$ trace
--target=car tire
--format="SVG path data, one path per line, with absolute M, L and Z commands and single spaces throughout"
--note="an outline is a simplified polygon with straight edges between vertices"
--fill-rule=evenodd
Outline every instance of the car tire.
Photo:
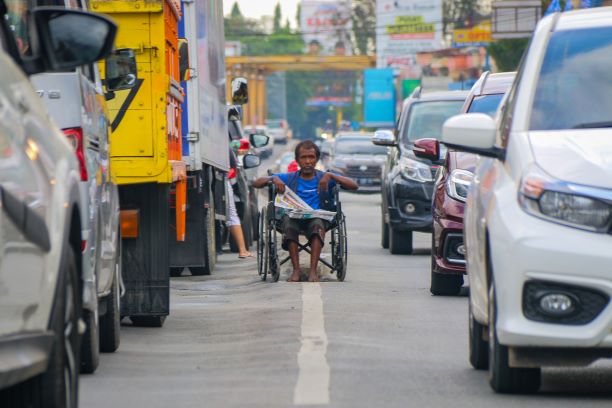
M 539 389 L 541 381 L 541 368 L 515 368 L 509 366 L 509 351 L 507 346 L 500 344 L 497 337 L 496 326 L 497 309 L 494 283 L 492 281 L 489 291 L 489 322 L 488 326 L 489 334 L 489 382 L 492 389 L 497 393 L 522 393 L 520 394 L 535 393 Z
M 182 267 L 170 267 L 170 272 L 169 272 L 171 277 L 180 277 L 184 268 Z
M 121 257 L 119 254 L 116 261 L 116 271 L 110 293 L 105 300 L 106 304 L 106 313 L 100 317 L 100 350 L 105 353 L 110 353 L 114 352 L 118 349 L 120 342 L 120 322 L 121 318 L 120 313 L 120 287 L 119 283 L 121 278 Z
M 135 327 L 144 327 L 161 328 L 163 325 L 167 316 L 163 315 L 163 316 L 158 315 L 156 316 L 130 316 L 130 319 Z
M 83 310 L 83 319 L 86 325 L 86 329 L 81 341 L 81 361 L 80 372 L 84 374 L 91 374 L 95 372 L 99 365 L 100 355 L 99 332 L 98 319 L 95 318 L 97 313 L 87 310 Z
M 41 376 L 41 408 L 76 408 L 78 404 L 78 389 L 80 358 L 80 337 L 78 328 L 82 309 L 80 288 L 74 251 L 67 245 L 59 277 L 56 293 L 56 302 L 53 308 L 50 328 L 55 335 L 47 369 Z
M 408 255 L 412 254 L 413 250 L 413 231 L 400 231 L 393 228 L 389 226 L 389 249 L 391 254 L 395 254 Z
M 249 209 L 245 210 L 244 219 L 241 221 L 244 238 L 245 246 L 248 251 L 252 245 L 252 220 L 250 211 L 250 207 L 246 207 Z
M 389 247 L 389 234 L 390 236 L 389 229 L 389 225 L 384 220 L 384 215 L 382 215 L 381 220 L 381 245 L 383 249 L 388 249 Z
M 473 315 L 471 302 L 468 298 L 469 310 L 468 315 L 469 333 L 469 361 L 473 368 L 479 370 L 483 370 L 488 368 L 488 341 L 484 340 L 483 336 L 487 327 L 481 324 L 475 319 Z

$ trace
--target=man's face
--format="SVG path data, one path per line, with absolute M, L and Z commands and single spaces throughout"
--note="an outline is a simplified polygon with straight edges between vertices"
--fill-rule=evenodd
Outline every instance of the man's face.
M 317 162 L 317 158 L 315 149 L 311 148 L 301 148 L 298 153 L 297 161 L 303 174 L 309 175 L 313 173 Z

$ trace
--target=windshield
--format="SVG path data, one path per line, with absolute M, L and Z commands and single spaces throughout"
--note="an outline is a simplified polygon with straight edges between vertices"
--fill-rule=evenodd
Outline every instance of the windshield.
M 500 103 L 504 96 L 504 94 L 491 94 L 489 95 L 485 95 L 479 96 L 474 98 L 468 110 L 468 113 L 483 113 L 488 115 L 494 117 L 496 113 Z
M 534 102 L 531 115 L 530 130 L 553 130 L 579 128 L 612 127 L 612 68 L 612 27 L 562 31 L 553 33 L 544 58 L 534 97 Z
M 440 101 L 422 102 L 416 103 L 411 106 L 408 120 L 408 126 L 405 126 L 402 138 L 403 144 L 409 144 L 418 139 L 425 138 L 430 138 L 439 139 L 441 135 L 443 123 L 452 116 L 459 114 L 464 102 L 461 99 L 456 101 Z
M 336 140 L 335 149 L 335 155 L 387 155 L 387 148 L 384 146 L 380 146 L 374 145 L 368 137 L 362 137 L 358 138 L 341 138 Z

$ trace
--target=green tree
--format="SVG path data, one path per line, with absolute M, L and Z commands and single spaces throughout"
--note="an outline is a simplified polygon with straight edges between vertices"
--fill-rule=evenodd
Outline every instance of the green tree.
M 281 26 L 281 22 L 282 16 L 280 2 L 276 4 L 274 11 L 273 28 L 273 32 L 276 33 L 280 32 Z
M 296 27 L 300 28 L 301 26 L 301 3 L 298 3 L 296 10 L 296 17 L 295 15 L 296 21 Z
M 365 55 L 374 53 L 376 44 L 376 0 L 353 0 L 352 17 L 353 32 L 355 40 L 355 54 Z
M 513 71 L 517 69 L 523 54 L 528 44 L 529 40 L 528 38 L 521 38 L 519 39 L 508 39 L 495 41 L 489 45 L 488 50 L 491 56 L 495 61 L 498 68 L 501 72 Z
M 236 19 L 242 19 L 243 17 L 243 16 L 239 7 L 238 2 L 234 2 L 230 14 L 231 18 Z

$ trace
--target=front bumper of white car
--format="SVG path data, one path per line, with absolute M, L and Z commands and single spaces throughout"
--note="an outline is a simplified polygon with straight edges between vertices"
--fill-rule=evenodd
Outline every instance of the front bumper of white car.
M 612 235 L 584 231 L 539 219 L 524 212 L 520 207 L 516 199 L 504 200 L 503 205 L 498 205 L 488 221 L 493 272 L 497 301 L 497 334 L 501 344 L 518 347 L 579 348 L 612 348 Z M 554 315 L 542 305 L 544 296 L 559 294 L 570 298 L 573 309 L 566 314 Z M 548 296 L 547 304 L 560 298 Z

